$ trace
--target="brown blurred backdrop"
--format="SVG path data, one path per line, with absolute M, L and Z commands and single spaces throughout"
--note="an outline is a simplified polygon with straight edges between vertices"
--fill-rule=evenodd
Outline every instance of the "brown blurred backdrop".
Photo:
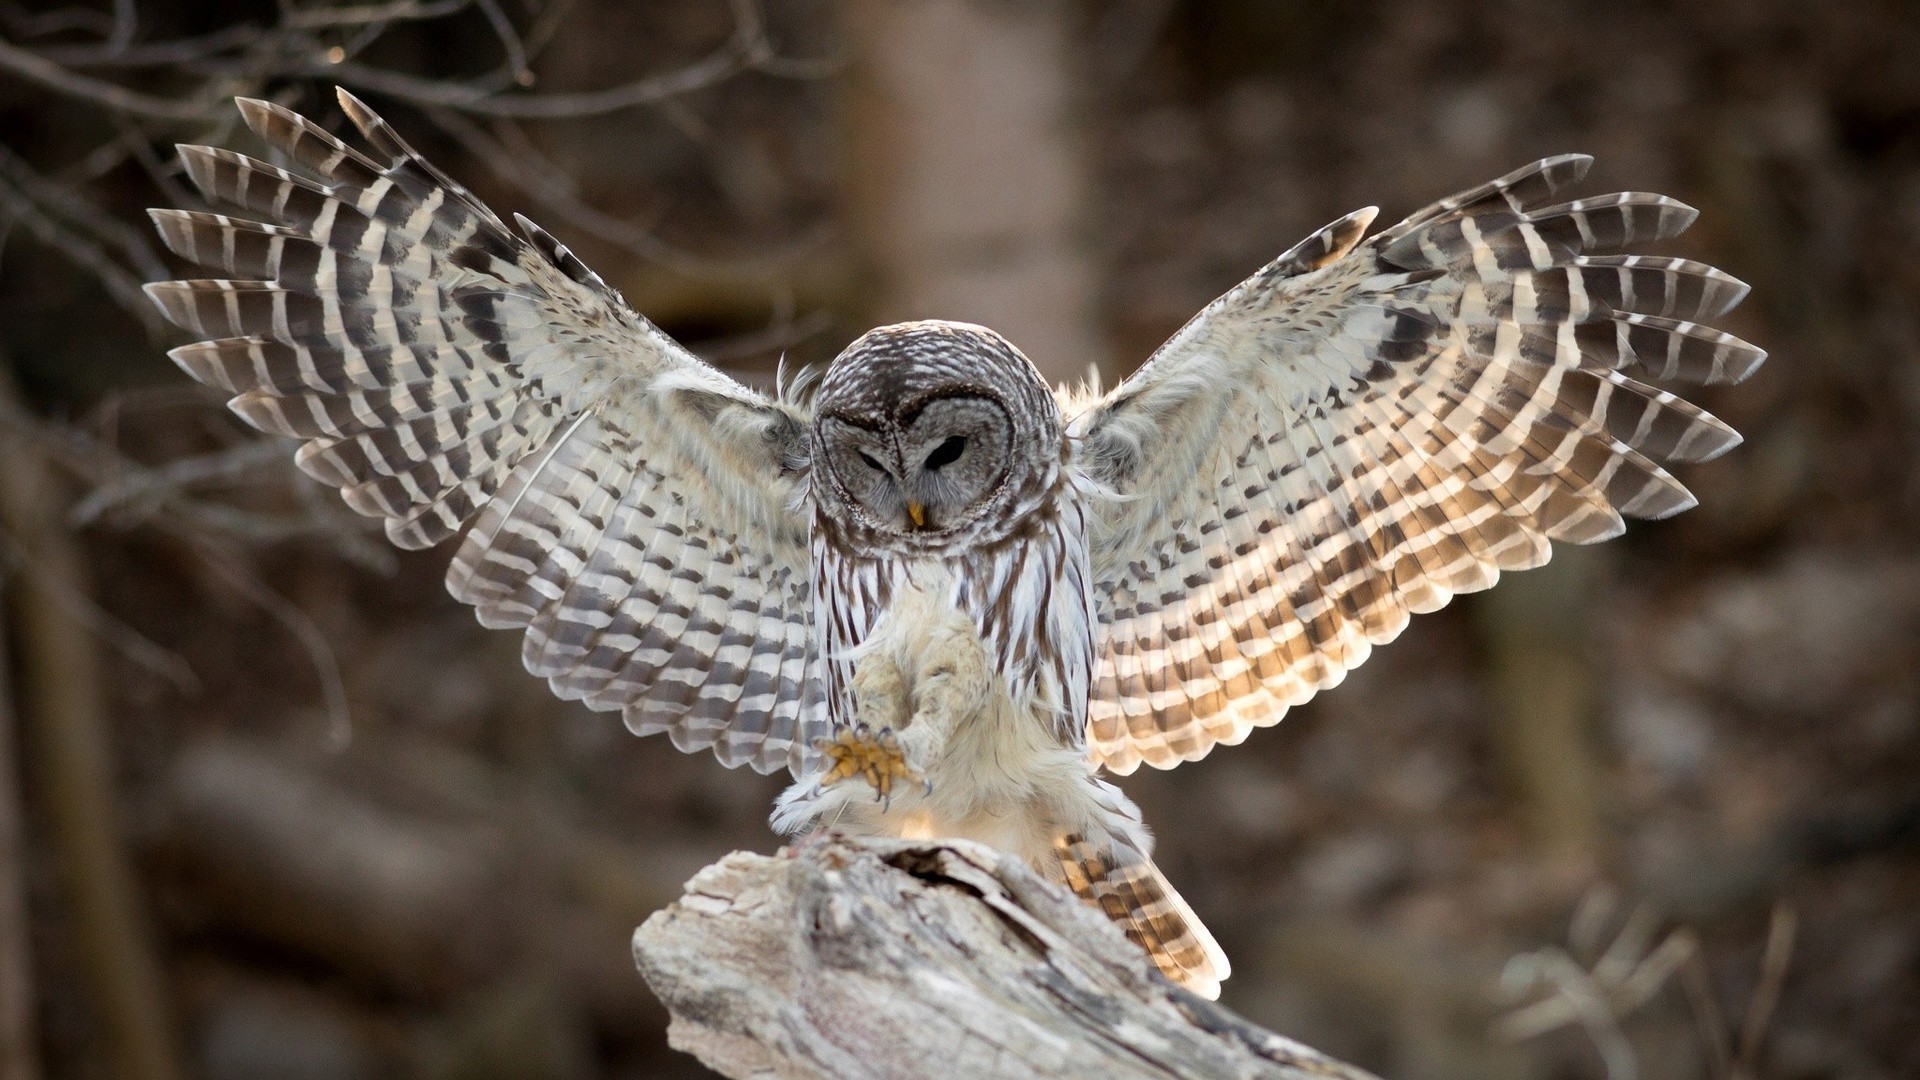
M 176 371 L 137 283 L 178 272 L 148 235 L 144 206 L 195 206 L 170 151 L 184 140 L 259 152 L 224 99 L 271 96 L 339 129 L 330 86 L 347 83 L 493 206 L 540 220 L 672 334 L 749 378 L 829 357 L 874 321 L 924 315 L 992 322 L 1057 377 L 1125 373 L 1205 302 L 1325 220 L 1375 202 L 1389 219 L 1542 155 L 1576 149 L 1599 157 L 1588 191 L 1654 189 L 1700 207 L 1699 225 L 1665 252 L 1711 261 L 1755 286 L 1725 327 L 1774 353 L 1750 383 L 1699 397 L 1748 436 L 1735 454 L 1682 474 L 1704 505 L 1425 617 L 1341 686 L 1236 749 L 1124 783 L 1160 832 L 1161 861 L 1236 962 L 1223 1000 L 1254 1020 L 1394 1077 L 1892 1078 L 1920 1074 L 1920 9 L 1908 3 L 1475 4 L 1456 1 L 1054 0 L 377 0 L 368 3 L 0 2 L 0 283 L 0 529 L 8 677 L 0 718 L 0 1077 L 668 1077 L 702 1073 L 664 1045 L 664 1016 L 630 968 L 628 934 L 697 868 L 733 848 L 773 849 L 764 821 L 780 779 L 730 772 L 552 697 L 519 669 L 516 636 L 483 631 L 440 588 L 445 551 L 401 555 Z

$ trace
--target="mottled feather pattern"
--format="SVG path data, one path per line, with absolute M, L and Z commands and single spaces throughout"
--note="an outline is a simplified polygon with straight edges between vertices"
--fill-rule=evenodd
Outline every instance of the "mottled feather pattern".
M 448 587 L 490 626 L 526 627 L 524 660 L 562 695 L 622 713 L 636 732 L 666 731 L 683 750 L 711 747 L 726 765 L 801 769 L 822 713 L 811 657 L 805 478 L 807 414 L 802 406 L 749 391 L 685 352 L 630 308 L 563 246 L 522 217 L 518 235 L 466 190 L 419 157 L 379 117 L 344 92 L 340 103 L 384 164 L 280 105 L 242 99 L 241 114 L 256 135 L 315 179 L 220 148 L 182 146 L 187 172 L 212 202 L 271 219 L 271 224 L 211 213 L 155 210 L 154 221 L 173 252 L 235 278 L 155 283 L 148 291 L 172 321 L 210 339 L 172 353 L 192 376 L 234 394 L 234 412 L 261 430 L 305 440 L 295 460 L 362 513 L 384 518 L 389 536 L 403 547 L 428 547 L 469 528 L 449 570 Z
M 1067 887 L 1107 915 L 1146 953 L 1163 974 L 1207 998 L 1218 998 L 1220 982 L 1230 975 L 1229 961 L 1202 922 L 1145 855 L 1110 844 L 1094 844 L 1079 835 L 1059 836 L 1054 846 Z
M 1693 220 L 1693 210 L 1664 196 L 1630 193 L 1549 204 L 1557 191 L 1584 175 L 1591 159 L 1570 155 L 1545 160 L 1428 208 L 1362 242 L 1371 209 L 1331 224 L 1208 307 L 1112 394 L 1081 406 L 1071 426 L 1086 473 L 1115 496 L 1097 503 L 1093 555 L 1102 630 L 1090 729 L 1093 757 L 1118 773 L 1195 759 L 1219 743 L 1233 744 L 1339 679 L 1419 613 L 1550 557 L 1550 539 L 1587 544 L 1618 534 L 1624 517 L 1666 517 L 1694 500 L 1659 462 L 1708 460 L 1739 442 L 1722 422 L 1641 378 L 1713 383 L 1740 381 L 1764 359 L 1764 352 L 1701 323 L 1738 303 L 1746 286 L 1711 267 L 1683 259 L 1618 254 L 1625 246 L 1673 237 Z

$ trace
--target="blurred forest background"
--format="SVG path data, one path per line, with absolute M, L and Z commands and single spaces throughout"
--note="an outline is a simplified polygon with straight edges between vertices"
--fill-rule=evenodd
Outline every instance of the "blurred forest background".
M 1057 377 L 1125 373 L 1203 304 L 1319 224 L 1373 202 L 1387 220 L 1550 152 L 1597 154 L 1588 191 L 1659 190 L 1702 208 L 1697 228 L 1663 252 L 1712 261 L 1755 287 L 1724 327 L 1774 354 L 1752 381 L 1697 397 L 1748 436 L 1741 450 L 1683 474 L 1703 506 L 1427 615 L 1336 690 L 1206 761 L 1124 782 L 1161 835 L 1160 861 L 1235 960 L 1223 1000 L 1256 1021 L 1395 1078 L 1888 1078 L 1920 1075 L 1920 127 L 1920 10 L 1910 3 L 1153 0 L 369 0 L 365 3 L 4 0 L 0 24 L 0 374 L 0 566 L 10 607 L 0 728 L 0 1073 L 10 1078 L 695 1077 L 628 959 L 630 930 L 726 850 L 777 846 L 763 822 L 781 779 L 728 771 L 553 698 L 518 666 L 518 636 L 484 631 L 440 587 L 447 551 L 400 554 L 165 360 L 173 344 L 136 286 L 180 273 L 151 235 L 143 207 L 200 207 L 172 158 L 177 140 L 259 151 L 226 99 L 264 95 L 342 129 L 331 87 L 348 85 L 493 206 L 541 221 L 673 335 L 745 377 L 768 378 L 775 359 L 818 364 L 875 321 L 926 314 L 993 323 Z

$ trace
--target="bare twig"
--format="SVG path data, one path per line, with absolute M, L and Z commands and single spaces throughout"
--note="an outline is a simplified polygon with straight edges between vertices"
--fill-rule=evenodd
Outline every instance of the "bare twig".
M 151 230 L 138 228 L 109 214 L 65 185 L 49 179 L 8 148 L 0 145 L 0 171 L 22 194 L 67 223 L 92 235 L 123 253 L 137 276 L 150 280 L 166 275 L 166 265 L 150 239 Z
M 1693 1013 L 1700 1038 L 1709 1055 L 1709 1075 L 1715 1080 L 1731 1080 L 1734 1074 L 1725 1019 L 1712 989 L 1704 964 L 1696 962 L 1684 965 L 1681 971 L 1681 984 Z
M 41 12 L 31 12 L 11 1 L 0 5 L 0 23 L 4 23 L 10 33 L 25 38 L 39 37 L 77 31 L 108 35 L 113 32 L 112 15 L 78 4 Z
M 257 40 L 262 32 L 260 27 L 252 24 L 237 24 L 204 34 L 161 42 L 133 45 L 111 52 L 99 45 L 36 48 L 35 54 L 54 63 L 69 67 L 133 68 L 174 66 L 237 49 Z
M 1537 1036 L 1577 1021 L 1601 1055 L 1608 1080 L 1634 1080 L 1638 1075 L 1637 1060 L 1604 987 L 1561 950 L 1547 949 L 1511 961 L 1506 974 L 1512 985 L 1529 990 L 1545 986 L 1551 996 L 1500 1019 L 1495 1030 L 1514 1041 Z
M 1568 946 L 1574 955 L 1595 955 L 1603 950 L 1608 929 L 1614 922 L 1620 902 L 1620 895 L 1612 885 L 1602 882 L 1589 889 L 1576 906 L 1569 925 Z
M 145 132 L 128 126 L 119 141 L 139 164 L 163 195 L 166 202 L 175 207 L 189 207 L 203 202 L 203 197 L 180 182 L 181 171 L 176 161 L 163 161 L 155 151 L 152 143 Z
M 327 738 L 330 748 L 342 751 L 351 743 L 352 721 L 342 669 L 326 635 L 304 610 L 274 590 L 245 567 L 244 562 L 227 554 L 212 554 L 205 562 L 215 573 L 262 608 L 292 634 L 306 652 L 319 679 L 328 723 Z
M 733 336 L 708 343 L 698 350 L 703 359 L 712 364 L 725 365 L 790 347 L 824 331 L 833 324 L 834 316 L 830 311 L 816 310 L 797 317 L 788 312 L 778 313 L 763 330 Z
M 355 27 L 399 21 L 422 21 L 444 17 L 472 6 L 474 0 L 434 0 L 430 3 L 419 0 L 392 0 L 388 3 L 290 9 L 286 14 L 282 25 L 303 29 Z
M 4 530 L 0 530 L 0 565 L 5 579 L 30 579 L 35 581 L 43 598 L 60 605 L 70 617 L 83 624 L 99 638 L 133 663 L 167 680 L 183 693 L 198 693 L 201 687 L 198 676 L 184 658 L 160 645 L 102 607 L 88 595 L 70 590 L 66 582 L 45 575 L 31 562 L 24 544 Z
M 141 280 L 117 263 L 101 244 L 47 213 L 25 192 L 4 175 L 0 175 L 0 218 L 23 225 L 38 239 L 96 277 L 114 302 L 152 331 L 159 330 L 160 322 L 153 306 L 140 291 Z
M 111 110 L 157 121 L 178 122 L 199 122 L 207 119 L 211 111 L 212 100 L 180 100 L 157 97 L 72 71 L 44 57 L 0 39 L 0 69 L 68 96 L 90 101 Z
M 363 527 L 366 522 L 328 501 L 302 519 L 273 518 L 186 497 L 185 489 L 199 482 L 250 475 L 259 467 L 287 460 L 283 446 L 271 440 L 247 440 L 221 452 L 182 460 L 157 468 L 147 468 L 119 454 L 108 443 L 71 426 L 57 427 L 40 423 L 16 406 L 0 404 L 0 424 L 55 456 L 94 485 L 95 492 L 70 512 L 70 520 L 95 523 L 119 508 L 137 508 L 140 521 L 184 539 L 214 572 L 290 631 L 310 658 L 320 683 L 331 745 L 344 746 L 351 737 L 351 721 L 342 669 L 323 632 L 304 611 L 260 581 L 232 551 L 208 542 L 209 531 L 262 541 L 319 533 L 331 536 L 343 554 L 379 569 L 391 569 L 391 553 L 364 543 L 370 555 L 344 545 L 344 538 L 354 535 L 333 522 L 344 515 Z M 89 602 L 75 610 L 103 636 L 137 661 L 156 670 L 189 692 L 198 682 L 186 666 Z M 299 491 L 318 486 L 302 482 Z
M 703 59 L 679 69 L 600 90 L 549 94 L 501 94 L 499 85 L 431 80 L 323 56 L 308 60 L 300 74 L 329 78 L 353 87 L 382 93 L 420 105 L 445 107 L 482 115 L 545 119 L 593 116 L 661 103 L 669 99 L 712 86 L 740 72 L 768 65 L 774 55 L 754 0 L 733 0 L 736 28 L 729 40 Z
M 553 40 L 572 12 L 577 0 L 553 0 L 541 6 L 534 18 L 533 24 L 524 35 L 526 49 L 530 60 L 541 55 Z
M 524 45 L 512 24 L 495 0 L 477 0 L 478 5 L 501 43 L 505 54 L 505 65 L 516 83 L 523 86 L 531 85 L 535 78 L 528 65 L 528 58 Z
M 113 0 L 113 27 L 103 47 L 107 55 L 112 56 L 121 54 L 128 48 L 134 37 L 137 25 L 136 0 Z
M 663 103 L 752 69 L 781 78 L 809 78 L 826 71 L 817 61 L 780 57 L 768 38 L 757 0 L 729 0 L 736 25 L 726 41 L 699 62 L 601 90 L 547 94 L 506 93 L 532 84 L 531 59 L 559 25 L 551 13 L 537 22 L 532 35 L 522 35 L 496 0 L 410 0 L 342 7 L 285 8 L 280 23 L 272 28 L 233 27 L 205 35 L 149 44 L 134 44 L 135 21 L 130 0 L 116 0 L 116 15 L 109 21 L 92 12 L 71 26 L 106 33 L 102 44 L 31 49 L 0 40 L 0 70 L 122 114 L 154 122 L 210 122 L 221 97 L 272 78 L 307 77 L 323 79 L 412 102 L 490 116 L 532 118 L 586 117 Z M 476 8 L 502 47 L 503 61 L 496 71 L 464 81 L 430 79 L 357 62 L 354 57 L 396 22 L 429 20 L 455 15 Z M 163 98 L 73 70 L 82 66 L 169 67 L 201 78 L 201 86 L 187 98 Z M 45 19 L 17 15 L 11 22 L 35 36 L 52 31 Z M 338 44 L 337 31 L 356 30 L 348 44 Z
M 344 508 L 335 498 L 309 498 L 330 493 L 298 472 L 284 446 L 265 439 L 248 439 L 232 449 L 152 468 L 123 455 L 110 440 L 93 435 L 80 426 L 40 421 L 30 414 L 0 411 L 0 419 L 36 439 L 47 453 L 94 488 L 96 495 L 83 500 L 75 510 L 76 522 L 110 524 L 120 527 L 151 526 L 190 540 L 209 532 L 257 544 L 300 538 L 323 539 L 340 555 L 375 572 L 390 573 L 394 565 L 390 549 L 367 542 L 367 534 L 376 528 L 373 522 Z M 266 486 L 285 485 L 303 502 L 307 513 L 296 515 L 263 513 L 196 497 L 191 488 L 205 480 L 244 480 Z M 207 394 L 196 386 L 153 388 L 137 395 L 153 405 L 202 405 Z M 123 392 L 108 401 L 122 405 L 137 396 Z M 248 462 L 259 465 L 253 472 L 238 467 Z M 265 448 L 280 445 L 278 454 Z
M 717 258 L 694 253 L 660 239 L 644 225 L 617 218 L 579 199 L 575 181 L 546 157 L 511 120 L 497 120 L 489 132 L 469 118 L 451 110 L 428 109 L 427 116 L 502 179 L 519 188 L 556 219 L 668 269 L 691 276 L 736 275 L 749 277 L 767 275 L 822 245 L 825 236 L 817 232 L 800 238 L 784 249 L 753 258 Z
M 110 513 L 126 514 L 136 520 L 148 519 L 189 487 L 212 480 L 227 480 L 281 463 L 286 454 L 285 442 L 271 439 L 251 439 L 215 452 L 178 459 L 159 467 L 123 469 L 117 477 L 98 486 L 77 503 L 70 515 L 73 526 L 89 526 Z
M 1679 974 L 1714 1080 L 1756 1080 L 1765 1034 L 1779 999 L 1793 947 L 1797 920 L 1792 909 L 1783 902 L 1774 906 L 1758 979 L 1734 1044 L 1709 979 L 1696 935 L 1684 928 L 1672 931 L 1650 949 L 1659 921 L 1646 906 L 1634 909 L 1590 969 L 1583 969 L 1570 953 L 1551 946 L 1510 960 L 1502 981 L 1511 996 L 1521 999 L 1544 987 L 1548 996 L 1509 1012 L 1495 1028 L 1511 1041 L 1530 1038 L 1579 1022 L 1604 1057 L 1609 1078 L 1629 1078 L 1637 1075 L 1637 1062 L 1618 1022 L 1648 1001 Z M 1596 887 L 1576 909 L 1569 935 L 1575 954 L 1599 950 L 1605 927 L 1612 922 L 1618 899 L 1611 889 Z
M 1759 980 L 1751 997 L 1741 1027 L 1733 1062 L 1742 1077 L 1759 1077 L 1764 1040 L 1784 986 L 1796 938 L 1798 920 L 1794 908 L 1781 901 L 1772 910 Z
M 669 98 L 712 86 L 748 67 L 742 51 L 731 42 L 707 58 L 685 68 L 597 91 L 538 95 L 500 95 L 495 88 L 423 78 L 349 62 L 304 64 L 296 73 L 312 77 L 329 78 L 353 88 L 377 92 L 422 105 L 436 105 L 484 115 L 541 118 L 585 117 L 656 104 Z
M 1509 997 L 1519 1001 L 1545 989 L 1546 996 L 1513 1010 L 1495 1023 L 1496 1031 L 1511 1042 L 1527 1039 L 1578 1023 L 1601 1054 L 1609 1080 L 1631 1080 L 1638 1075 L 1638 1060 L 1619 1022 L 1642 1007 L 1670 982 L 1675 972 L 1696 959 L 1700 950 L 1695 935 L 1684 927 L 1671 932 L 1654 944 L 1660 921 L 1649 907 L 1636 907 L 1589 969 L 1582 966 L 1568 950 L 1550 946 L 1511 959 L 1501 980 Z M 1576 952 L 1597 948 L 1616 905 L 1612 890 L 1594 889 L 1576 910 L 1569 936 Z
M 351 723 L 341 668 L 324 634 L 305 612 L 260 581 L 232 551 L 207 541 L 210 531 L 258 541 L 319 534 L 331 537 L 346 556 L 362 562 L 363 554 L 341 542 L 354 533 L 340 527 L 339 518 L 348 516 L 360 529 L 370 524 L 327 501 L 321 504 L 338 512 L 313 514 L 299 519 L 273 518 L 185 497 L 185 489 L 202 481 L 250 475 L 258 468 L 277 463 L 288 472 L 284 446 L 272 440 L 247 440 L 226 450 L 151 469 L 129 460 L 103 441 L 73 427 L 49 429 L 18 409 L 0 409 L 0 420 L 57 448 L 59 458 L 95 485 L 95 492 L 69 513 L 73 520 L 93 523 L 117 508 L 138 508 L 140 521 L 183 538 L 214 572 L 288 629 L 311 659 L 322 690 L 331 743 L 342 746 L 350 739 Z M 374 569 L 391 569 L 391 555 L 380 548 L 369 560 Z M 301 481 L 297 490 L 318 487 Z

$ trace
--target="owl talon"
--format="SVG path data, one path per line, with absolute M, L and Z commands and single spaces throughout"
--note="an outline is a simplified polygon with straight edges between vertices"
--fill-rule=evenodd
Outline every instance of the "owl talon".
M 931 781 L 909 763 L 892 730 L 885 728 L 872 728 L 865 724 L 854 724 L 841 730 L 837 735 L 816 741 L 816 748 L 826 755 L 831 765 L 818 781 L 822 789 L 858 776 L 874 788 L 876 800 L 888 808 L 897 781 L 920 782 L 931 793 Z

